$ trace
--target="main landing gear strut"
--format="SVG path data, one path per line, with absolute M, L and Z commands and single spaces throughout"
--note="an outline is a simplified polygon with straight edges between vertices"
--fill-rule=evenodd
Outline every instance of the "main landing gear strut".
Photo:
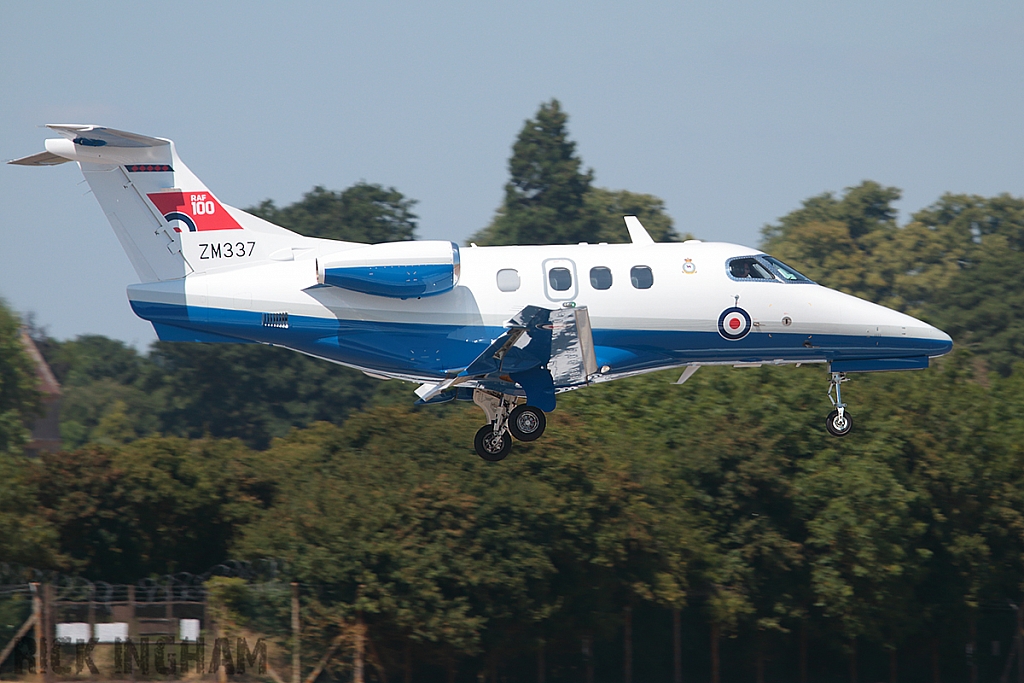
M 849 380 L 844 373 L 831 372 L 829 384 L 828 397 L 834 408 L 827 418 L 826 427 L 830 434 L 841 437 L 846 435 L 852 430 L 852 419 L 846 409 L 846 404 L 841 401 L 841 384 Z M 833 399 L 833 390 L 836 395 Z
M 484 410 L 488 423 L 479 429 L 474 440 L 474 446 L 478 455 L 486 461 L 495 462 L 503 460 L 512 450 L 512 436 L 521 441 L 534 441 L 542 435 L 546 426 L 546 418 L 544 412 L 534 406 L 526 405 L 517 405 L 517 397 L 477 388 L 473 394 L 473 401 Z

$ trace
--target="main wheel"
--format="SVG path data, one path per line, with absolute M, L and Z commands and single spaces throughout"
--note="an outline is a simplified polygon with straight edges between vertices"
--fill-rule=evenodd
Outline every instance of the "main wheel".
M 537 439 L 544 433 L 546 426 L 546 418 L 544 412 L 534 406 L 520 405 L 511 412 L 508 422 L 509 430 L 516 439 L 522 441 L 532 441 Z
M 852 428 L 852 420 L 848 411 L 844 411 L 843 417 L 840 418 L 838 410 L 833 410 L 829 415 L 826 422 L 826 427 L 830 434 L 840 437 L 848 434 Z
M 475 450 L 480 457 L 489 462 L 497 462 L 502 460 L 510 453 L 512 446 L 512 439 L 507 431 L 496 436 L 492 425 L 488 424 L 480 428 L 476 434 L 474 441 Z

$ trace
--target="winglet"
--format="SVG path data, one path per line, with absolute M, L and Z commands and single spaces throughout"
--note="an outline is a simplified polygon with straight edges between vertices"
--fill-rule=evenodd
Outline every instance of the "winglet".
M 624 216 L 624 220 L 632 243 L 643 245 L 654 244 L 654 241 L 636 216 Z

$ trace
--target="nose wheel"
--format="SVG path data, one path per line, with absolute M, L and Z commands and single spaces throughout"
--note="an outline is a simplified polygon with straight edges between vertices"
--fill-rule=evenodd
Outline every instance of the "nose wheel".
M 834 408 L 826 420 L 826 427 L 830 434 L 839 437 L 847 435 L 852 429 L 853 423 L 850 415 L 846 410 L 846 404 L 841 401 L 841 384 L 849 380 L 844 373 L 832 372 L 830 377 L 828 396 Z

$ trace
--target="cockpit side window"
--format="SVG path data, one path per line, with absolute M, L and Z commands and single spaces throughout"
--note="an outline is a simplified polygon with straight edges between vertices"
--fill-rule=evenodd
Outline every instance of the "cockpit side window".
M 794 269 L 775 258 L 764 254 L 761 258 L 768 263 L 781 279 L 788 282 L 812 282 L 811 280 Z
M 730 275 L 733 279 L 746 280 L 750 279 L 755 280 L 761 280 L 774 281 L 775 279 L 765 266 L 756 259 L 752 257 L 746 257 L 744 258 L 737 258 L 730 261 L 728 266 Z

